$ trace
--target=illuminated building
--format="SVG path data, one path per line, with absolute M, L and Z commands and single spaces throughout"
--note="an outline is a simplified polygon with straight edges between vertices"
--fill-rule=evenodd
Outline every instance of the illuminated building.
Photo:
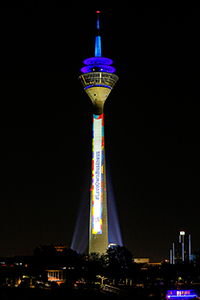
M 67 249 L 67 246 L 65 245 L 55 245 L 54 248 L 59 252 L 63 252 L 64 249 Z
M 50 248 L 49 249 L 53 248 L 57 251 L 59 252 L 63 252 L 64 249 L 67 249 L 67 246 L 65 245 L 56 245 L 49 244 L 45 245 L 41 245 L 37 247 L 40 251 L 44 251 L 45 247 L 46 249 Z
M 185 244 L 184 246 L 185 238 L 185 231 L 180 231 L 179 238 L 179 244 L 181 244 L 181 252 L 180 250 L 181 254 L 182 263 L 184 263 L 185 257 L 185 252 L 184 254 L 185 249 L 184 251 L 185 246 L 184 248 Z
M 181 299 L 179 300 L 183 299 L 187 299 L 185 300 L 197 298 L 197 296 L 194 292 L 194 290 L 168 290 L 167 292 L 166 299 L 170 300 L 171 299 L 177 299 L 175 300 Z
M 191 263 L 192 259 L 191 248 L 191 235 L 189 234 L 187 239 L 187 237 L 185 231 L 181 230 L 179 234 L 179 242 L 175 244 L 174 242 L 172 245 L 172 250 L 170 250 L 170 264 L 174 264 L 178 262 L 180 263 L 180 262 L 184 263 L 186 261 L 190 263 Z
M 135 263 L 148 264 L 150 263 L 150 259 L 148 258 L 134 258 L 133 261 Z
M 46 270 L 47 274 L 48 281 L 51 282 L 55 282 L 59 285 L 66 282 L 66 270 L 56 269 L 58 270 L 52 269 L 54 270 Z
M 97 11 L 97 35 L 95 39 L 95 57 L 89 58 L 83 61 L 85 65 L 81 70 L 83 74 L 79 78 L 86 92 L 92 101 L 93 107 L 93 119 L 92 152 L 92 180 L 91 184 L 90 207 L 89 249 L 89 253 L 95 252 L 102 253 L 106 251 L 108 247 L 108 228 L 107 205 L 106 174 L 106 170 L 105 163 L 106 165 L 104 142 L 104 104 L 107 98 L 118 79 L 118 78 L 114 73 L 116 69 L 110 65 L 114 62 L 110 59 L 101 56 L 101 37 L 99 33 L 99 11 Z

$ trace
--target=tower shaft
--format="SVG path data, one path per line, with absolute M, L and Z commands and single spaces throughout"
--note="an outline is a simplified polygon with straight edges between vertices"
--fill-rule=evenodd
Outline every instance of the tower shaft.
M 105 151 L 105 147 L 103 147 L 102 152 L 103 156 L 103 160 L 101 168 L 101 204 L 100 208 L 101 210 L 99 214 L 100 216 L 100 229 L 99 233 L 95 232 L 95 214 L 97 213 L 96 219 L 97 217 L 98 219 L 98 212 L 95 212 L 94 204 L 95 198 L 95 191 L 94 187 L 95 183 L 95 168 L 94 163 L 95 165 L 95 160 L 93 160 L 94 154 L 94 147 L 92 147 L 92 182 L 91 186 L 90 207 L 90 216 L 89 239 L 89 253 L 92 253 L 97 252 L 101 254 L 105 252 L 107 250 L 108 246 L 108 228 L 107 207 L 107 203 L 106 180 L 106 166 Z M 93 142 L 93 146 L 96 141 L 97 143 L 97 139 L 95 142 L 95 138 L 94 136 Z M 94 127 L 94 118 L 93 116 L 93 129 Z M 102 114 L 102 117 L 104 117 L 104 114 Z M 103 127 L 102 130 L 103 132 Z M 93 133 L 94 135 L 94 130 Z

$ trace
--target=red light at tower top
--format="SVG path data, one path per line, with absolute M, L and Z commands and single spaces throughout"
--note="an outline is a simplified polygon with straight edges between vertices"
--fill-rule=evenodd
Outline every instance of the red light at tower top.
M 99 17 L 100 11 L 96 11 L 97 15 L 97 36 L 101 35 L 99 33 L 100 26 L 99 25 Z

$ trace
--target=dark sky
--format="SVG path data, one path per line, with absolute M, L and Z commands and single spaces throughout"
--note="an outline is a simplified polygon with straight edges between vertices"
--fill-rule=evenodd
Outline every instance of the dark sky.
M 199 13 L 198 8 L 189 4 L 185 6 L 165 1 L 156 5 L 149 2 L 134 1 L 131 6 L 126 6 L 120 1 L 111 2 L 115 5 L 91 5 L 89 1 L 72 4 L 55 1 L 5 1 L 1 8 L 1 74 L 1 100 L 0 119 L 1 125 L 0 204 L 0 256 L 8 256 L 17 254 L 26 255 L 32 254 L 35 247 L 41 244 L 64 244 L 70 247 L 73 235 L 79 204 L 89 185 L 91 150 L 92 116 L 92 106 L 78 79 L 83 60 L 94 55 L 94 44 L 96 21 L 96 9 L 100 10 L 100 24 L 102 40 L 102 55 L 113 59 L 119 80 L 105 104 L 105 127 L 106 149 L 124 245 L 137 256 L 149 256 L 152 261 L 168 258 L 172 242 L 177 242 L 179 230 L 183 229 L 192 236 L 192 251 L 200 250 L 200 187 L 199 96 Z

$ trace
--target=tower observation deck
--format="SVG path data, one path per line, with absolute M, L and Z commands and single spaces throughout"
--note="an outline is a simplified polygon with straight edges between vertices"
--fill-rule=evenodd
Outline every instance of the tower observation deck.
M 108 228 L 107 205 L 106 176 L 104 137 L 104 104 L 118 79 L 118 76 L 114 74 L 115 68 L 112 66 L 113 60 L 101 56 L 101 40 L 99 22 L 99 11 L 97 11 L 97 34 L 95 38 L 95 56 L 84 60 L 83 62 L 85 66 L 81 69 L 82 75 L 79 76 L 79 79 L 92 102 L 93 106 L 93 124 L 92 147 L 92 177 L 90 201 L 89 251 L 89 253 L 96 252 L 103 254 L 108 249 Z

